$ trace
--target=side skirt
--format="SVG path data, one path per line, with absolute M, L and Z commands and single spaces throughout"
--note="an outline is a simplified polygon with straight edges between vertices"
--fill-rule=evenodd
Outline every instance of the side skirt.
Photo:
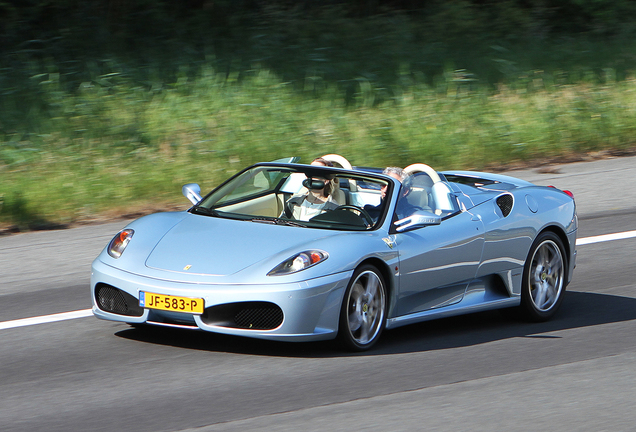
M 503 308 L 519 306 L 521 302 L 520 295 L 509 296 L 501 280 L 498 276 L 488 276 L 483 278 L 472 281 L 469 285 L 463 298 L 460 302 L 447 306 L 435 308 L 419 312 L 387 319 L 386 328 L 389 329 L 420 322 L 436 319 L 472 313 Z

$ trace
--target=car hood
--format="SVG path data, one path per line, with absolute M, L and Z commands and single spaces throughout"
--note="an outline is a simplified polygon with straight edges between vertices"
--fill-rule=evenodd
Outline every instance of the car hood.
M 337 232 L 314 229 L 284 226 L 195 215 L 189 215 L 168 230 L 149 254 L 146 263 L 147 268 L 192 275 L 225 276 L 234 274 L 264 260 L 270 260 L 272 268 L 295 253 L 304 250 L 304 246 L 319 239 L 336 235 Z

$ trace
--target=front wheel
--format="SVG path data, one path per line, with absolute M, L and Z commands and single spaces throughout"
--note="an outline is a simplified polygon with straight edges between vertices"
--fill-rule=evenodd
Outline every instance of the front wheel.
M 530 251 L 524 267 L 521 297 L 521 307 L 527 318 L 533 321 L 545 321 L 552 317 L 556 312 L 562 300 L 565 289 L 566 267 L 566 261 L 563 244 L 559 237 L 551 232 L 543 232 L 535 241 Z
M 387 291 L 384 280 L 380 272 L 374 267 L 370 265 L 365 265 L 356 270 L 345 292 L 340 314 L 338 338 L 343 345 L 348 349 L 356 351 L 363 351 L 372 347 L 378 340 L 386 322 Z

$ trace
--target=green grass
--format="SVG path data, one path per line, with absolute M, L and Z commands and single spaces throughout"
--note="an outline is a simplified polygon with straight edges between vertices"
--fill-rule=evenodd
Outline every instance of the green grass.
M 180 191 L 181 184 L 198 181 L 206 191 L 248 164 L 295 155 L 307 162 L 322 154 L 341 153 L 356 165 L 383 166 L 424 162 L 438 169 L 494 169 L 514 162 L 545 161 L 604 149 L 633 150 L 636 122 L 636 79 L 600 83 L 554 84 L 537 72 L 525 86 L 500 86 L 496 92 L 465 80 L 462 73 L 449 74 L 445 82 L 434 87 L 414 80 L 396 90 L 394 96 L 377 104 L 372 83 L 360 78 L 352 105 L 341 88 L 325 84 L 318 96 L 312 92 L 312 81 L 307 80 L 307 92 L 299 91 L 267 69 L 256 70 L 239 82 L 206 66 L 194 78 L 175 83 L 158 92 L 112 76 L 102 77 L 109 85 L 85 84 L 76 94 L 62 91 L 54 73 L 41 79 L 52 110 L 37 134 L 5 136 L 0 149 L 0 222 L 24 229 L 77 222 L 105 215 L 132 214 L 188 206 Z
M 188 206 L 180 191 L 183 183 L 198 182 L 206 192 L 233 173 L 254 162 L 299 155 L 306 162 L 326 153 L 341 153 L 356 165 L 385 166 L 424 162 L 438 169 L 497 169 L 517 163 L 537 163 L 597 151 L 630 151 L 634 149 L 636 61 L 631 14 L 618 14 L 615 23 L 583 31 L 555 25 L 571 22 L 570 14 L 551 22 L 548 9 L 536 15 L 513 2 L 495 2 L 489 7 L 465 0 L 431 3 L 432 8 L 410 13 L 381 7 L 365 15 L 342 5 L 313 6 L 282 2 L 249 13 L 234 1 L 203 2 L 200 9 L 185 7 L 186 2 L 120 2 L 122 10 L 84 8 L 85 2 L 35 2 L 32 9 L 11 9 L 16 14 L 0 37 L 6 44 L 0 45 L 0 226 L 24 230 Z M 174 20 L 174 6 L 181 16 Z

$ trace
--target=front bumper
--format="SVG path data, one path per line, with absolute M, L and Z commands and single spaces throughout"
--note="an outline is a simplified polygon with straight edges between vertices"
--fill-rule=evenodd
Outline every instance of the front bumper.
M 353 272 L 346 272 L 330 275 L 296 283 L 234 284 L 201 284 L 176 282 L 146 277 L 126 272 L 105 264 L 99 258 L 93 261 L 91 279 L 91 296 L 93 304 L 92 312 L 95 316 L 102 319 L 137 324 L 143 323 L 197 329 L 224 334 L 274 340 L 284 340 L 307 341 L 333 339 L 337 334 L 340 309 L 344 291 Z M 227 308 L 220 305 L 233 305 L 243 302 L 258 304 L 266 303 L 275 305 L 282 310 L 282 322 L 276 328 L 268 329 L 238 328 L 226 320 L 218 326 L 210 322 L 219 322 L 205 318 L 215 311 Z M 204 299 L 206 312 L 202 315 L 178 312 L 159 311 L 154 309 L 139 308 L 138 303 L 140 290 L 159 294 Z M 120 291 L 129 299 L 136 303 L 139 314 L 110 313 L 96 298 L 96 287 L 110 286 Z

